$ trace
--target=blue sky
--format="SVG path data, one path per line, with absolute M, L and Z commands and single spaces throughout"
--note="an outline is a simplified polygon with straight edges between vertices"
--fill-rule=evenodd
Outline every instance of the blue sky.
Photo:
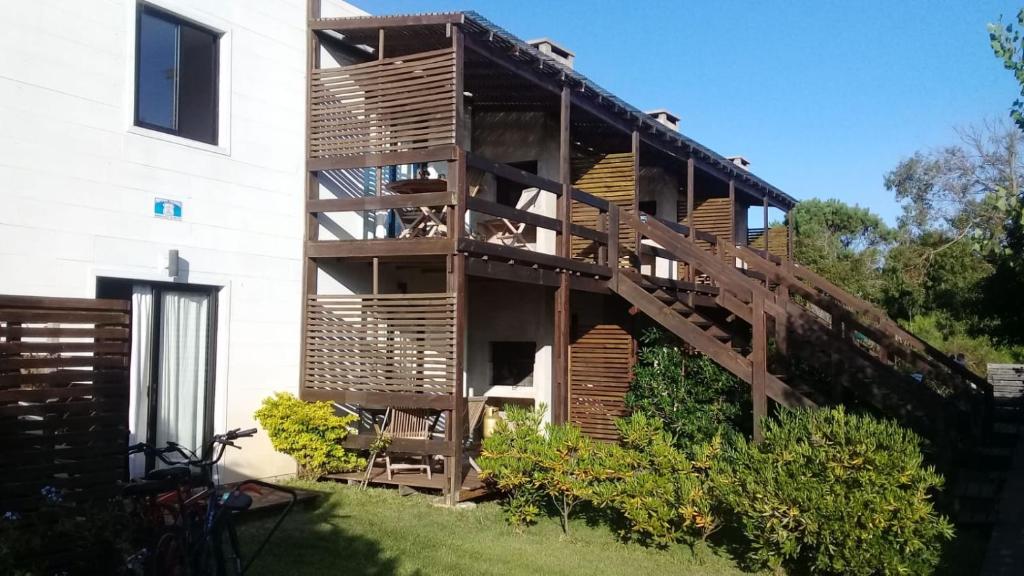
M 1012 21 L 1022 4 L 980 0 L 943 1 L 717 1 L 643 0 L 604 2 L 517 0 L 349 0 L 375 14 L 473 9 L 523 39 L 547 36 L 575 51 L 577 70 L 641 109 L 668 108 L 680 116 L 683 132 L 724 155 L 742 154 L 751 160 L 754 172 L 798 198 L 833 197 L 870 208 L 892 222 L 900 210 L 882 184 L 883 174 L 912 152 L 955 142 L 954 127 L 989 118 L 1004 118 L 1018 91 L 1012 77 L 992 56 L 985 25 L 1001 16 Z

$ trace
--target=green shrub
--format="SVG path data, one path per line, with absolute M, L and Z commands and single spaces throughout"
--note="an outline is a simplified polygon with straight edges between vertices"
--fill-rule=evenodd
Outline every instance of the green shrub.
M 930 498 L 944 480 L 930 467 L 923 466 L 918 436 L 890 421 L 846 413 L 842 408 L 813 411 L 782 411 L 778 420 L 765 420 L 763 443 L 755 444 L 738 437 L 715 477 L 715 485 L 751 543 L 750 561 L 778 569 L 784 565 L 805 569 L 815 573 L 854 574 L 927 574 L 937 565 L 942 541 L 953 537 L 951 523 L 935 512 Z
M 278 393 L 265 400 L 255 414 L 256 419 L 267 432 L 275 449 L 294 458 L 299 465 L 301 477 L 314 479 L 324 474 L 355 470 L 365 465 L 365 461 L 343 447 L 341 443 L 349 435 L 349 425 L 358 418 L 354 415 L 336 416 L 333 404 L 329 402 L 305 402 L 288 393 Z
M 507 509 L 510 521 L 518 527 L 532 522 L 540 510 L 540 496 L 547 496 L 559 514 L 563 532 L 569 535 L 569 521 L 575 507 L 582 502 L 592 500 L 598 484 L 613 474 L 610 465 L 610 445 L 595 443 L 576 426 L 570 424 L 548 425 L 541 432 L 541 424 L 544 410 L 543 406 L 532 410 L 506 407 L 507 421 L 499 424 L 493 436 L 485 440 L 479 463 L 483 470 L 483 476 L 495 482 L 498 488 L 509 493 Z
M 505 406 L 505 419 L 499 421 L 493 435 L 483 441 L 481 454 L 477 461 L 481 468 L 481 477 L 493 483 L 501 491 L 507 495 L 504 505 L 509 522 L 518 529 L 534 523 L 540 513 L 542 495 L 536 485 L 536 466 L 534 455 L 544 441 L 541 432 L 544 410 L 543 406 L 533 409 L 526 409 L 514 406 Z
M 635 412 L 643 412 L 664 423 L 665 430 L 673 436 L 678 445 L 688 450 L 710 441 L 717 436 L 747 428 L 749 396 L 747 385 L 702 354 L 685 354 L 678 343 L 671 340 L 660 331 L 652 329 L 643 334 L 630 390 L 626 397 L 627 405 Z
M 616 510 L 624 517 L 626 525 L 625 537 L 661 547 L 667 546 L 681 540 L 702 542 L 721 525 L 710 493 L 707 473 L 720 450 L 721 442 L 716 438 L 710 443 L 697 449 L 703 459 L 694 463 L 674 445 L 672 437 L 663 428 L 661 422 L 642 413 L 637 413 L 616 423 L 622 439 L 621 447 L 612 447 L 613 481 L 600 483 L 596 491 L 596 504 Z

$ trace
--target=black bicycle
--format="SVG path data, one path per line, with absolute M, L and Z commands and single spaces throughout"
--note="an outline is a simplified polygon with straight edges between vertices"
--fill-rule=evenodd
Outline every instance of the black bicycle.
M 229 486 L 216 484 L 214 472 L 228 447 L 239 448 L 233 441 L 255 435 L 256 429 L 241 430 L 235 429 L 213 437 L 199 457 L 189 449 L 170 441 L 161 449 L 142 443 L 131 446 L 128 453 L 143 453 L 167 466 L 151 471 L 143 480 L 127 485 L 123 494 L 133 504 L 146 545 L 129 558 L 129 569 L 148 575 L 240 576 L 246 573 L 295 505 L 297 498 L 296 492 L 288 488 L 252 479 Z M 264 537 L 247 558 L 243 556 L 236 526 L 236 518 L 254 504 L 250 493 L 264 490 L 281 493 L 289 497 L 285 505 Z

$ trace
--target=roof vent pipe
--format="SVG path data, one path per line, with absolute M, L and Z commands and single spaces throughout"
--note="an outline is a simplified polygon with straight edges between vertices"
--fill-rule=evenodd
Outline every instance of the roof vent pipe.
M 565 66 L 572 69 L 575 56 L 571 51 L 548 38 L 540 38 L 527 41 L 528 44 L 536 49 L 543 54 Z
M 676 115 L 666 109 L 657 109 L 646 112 L 646 113 L 662 124 L 675 131 L 679 131 L 680 123 L 680 118 Z

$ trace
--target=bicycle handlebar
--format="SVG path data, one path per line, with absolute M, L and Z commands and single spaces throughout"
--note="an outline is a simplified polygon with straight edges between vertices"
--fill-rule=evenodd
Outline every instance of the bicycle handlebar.
M 144 442 L 137 443 L 128 447 L 128 454 L 144 453 L 155 458 L 168 465 L 187 465 L 195 467 L 207 467 L 217 464 L 222 458 L 227 446 L 239 448 L 233 441 L 237 439 L 252 437 L 257 433 L 256 427 L 243 430 L 237 428 L 222 434 L 214 435 L 208 444 L 203 456 L 210 455 L 201 459 L 178 444 L 170 441 L 163 448 L 156 448 Z M 179 461 L 172 460 L 166 457 L 171 454 L 177 454 L 183 459 Z

